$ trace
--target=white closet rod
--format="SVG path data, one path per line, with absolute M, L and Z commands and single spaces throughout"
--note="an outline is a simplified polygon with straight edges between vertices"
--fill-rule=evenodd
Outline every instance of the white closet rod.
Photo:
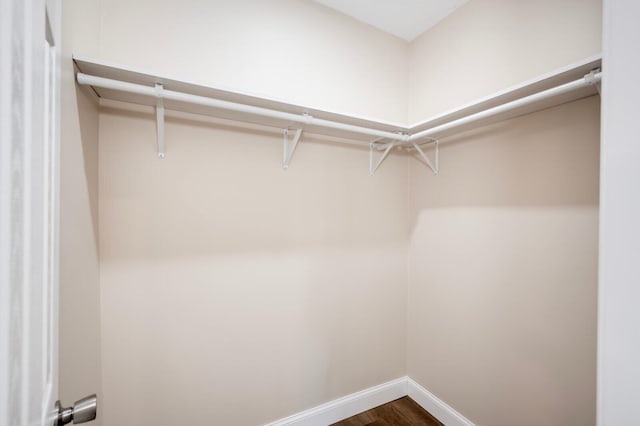
M 157 90 L 156 88 L 122 81 L 93 76 L 82 73 L 77 73 L 77 80 L 79 84 L 132 93 L 150 97 L 200 105 L 215 108 L 251 114 L 290 122 L 339 130 L 399 141 L 408 141 L 408 135 L 358 126 L 315 118 L 309 115 L 291 113 L 215 99 L 207 97 L 167 90 Z
M 410 142 L 416 141 L 423 138 L 436 136 L 442 132 L 502 113 L 553 97 L 561 95 L 587 86 L 596 84 L 600 82 L 602 77 L 602 71 L 596 70 L 577 80 L 558 86 L 491 108 L 433 127 L 411 135 L 408 138 Z
M 396 133 L 316 118 L 305 114 L 296 114 L 232 102 L 164 89 L 160 86 L 153 87 L 79 73 L 77 75 L 77 80 L 79 84 L 132 93 L 159 99 L 164 99 L 250 114 L 307 125 L 339 130 L 391 140 L 394 146 L 406 145 L 413 146 L 413 143 L 426 137 L 437 137 L 439 133 L 467 124 L 556 96 L 564 94 L 588 86 L 601 82 L 602 74 L 600 70 L 595 70 L 580 79 L 549 89 L 476 113 L 409 135 L 401 133 Z

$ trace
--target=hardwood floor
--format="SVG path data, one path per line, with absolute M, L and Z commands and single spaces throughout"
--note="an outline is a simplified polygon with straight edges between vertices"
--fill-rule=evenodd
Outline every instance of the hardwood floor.
M 442 424 L 410 398 L 405 396 L 399 399 L 364 412 L 336 423 L 331 426 L 443 426 Z

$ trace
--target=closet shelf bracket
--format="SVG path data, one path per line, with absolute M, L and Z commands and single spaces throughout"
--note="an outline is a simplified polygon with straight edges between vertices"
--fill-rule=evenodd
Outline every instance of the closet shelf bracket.
M 386 139 L 384 138 L 380 138 L 370 142 L 369 168 L 369 172 L 370 176 L 374 176 L 376 171 L 388 156 L 393 148 L 397 146 L 399 142 L 398 140 L 391 140 L 386 143 L 382 142 Z M 374 165 L 374 151 L 385 149 L 377 161 Z
M 601 68 L 595 68 L 589 73 L 584 77 L 585 81 L 590 85 L 595 86 L 598 92 L 598 94 L 601 94 Z
M 419 144 L 414 141 L 411 141 L 413 148 L 417 151 L 420 156 L 435 175 L 439 174 L 439 139 L 428 138 L 429 140 L 425 143 Z M 435 160 L 433 164 L 429 158 L 424 151 L 421 146 L 423 146 L 432 143 L 434 144 L 435 156 Z
M 155 86 L 156 104 L 155 108 L 156 114 L 157 147 L 157 152 L 158 158 L 163 159 L 165 158 L 165 111 L 163 99 L 163 92 L 164 88 L 162 84 L 156 82 Z
M 303 129 L 301 128 L 297 128 L 290 144 L 289 139 L 289 128 L 283 130 L 283 169 L 286 170 L 288 169 L 293 155 L 301 138 Z

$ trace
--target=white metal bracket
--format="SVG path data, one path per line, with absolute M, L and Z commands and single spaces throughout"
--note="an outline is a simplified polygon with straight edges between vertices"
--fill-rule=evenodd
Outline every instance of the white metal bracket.
M 371 142 L 370 143 L 369 169 L 370 176 L 374 176 L 375 173 L 382 163 L 388 156 L 393 148 L 396 146 L 397 141 L 393 140 L 388 143 L 384 145 L 380 142 L 385 138 L 381 138 Z M 382 146 L 386 147 L 383 153 L 378 160 L 374 166 L 374 151 L 378 146 Z
M 412 145 L 425 162 L 428 167 L 432 170 L 435 175 L 438 175 L 439 171 L 439 140 L 435 139 L 430 139 L 429 143 L 435 143 L 435 166 L 428 157 L 419 144 L 418 145 L 415 141 L 411 141 Z
M 157 152 L 158 158 L 163 159 L 165 158 L 165 111 L 163 99 L 163 86 L 160 82 L 155 84 L 156 98 L 156 119 L 157 141 Z
M 302 134 L 302 128 L 297 128 L 290 145 L 289 140 L 288 133 L 289 135 L 289 129 L 285 129 L 283 132 L 283 169 L 287 170 L 290 164 L 292 157 L 299 142 Z
M 585 80 L 588 84 L 596 86 L 596 88 L 598 92 L 598 94 L 601 94 L 601 79 L 596 77 L 600 76 L 601 70 L 600 68 L 595 68 L 597 69 L 594 69 L 589 73 L 584 76 Z

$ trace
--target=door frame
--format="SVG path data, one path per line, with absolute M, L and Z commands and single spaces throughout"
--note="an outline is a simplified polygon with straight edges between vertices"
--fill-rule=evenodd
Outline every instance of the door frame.
M 0 0 L 0 123 L 0 379 L 0 424 L 23 426 L 50 425 L 58 389 L 57 375 L 58 251 L 60 87 L 60 54 L 61 4 L 59 0 Z
M 637 20 L 640 15 L 640 3 L 636 0 L 603 0 L 603 63 L 604 71 L 602 83 L 601 118 L 600 220 L 598 300 L 598 328 L 597 425 L 608 426 L 640 424 L 640 362 L 640 240 L 640 106 L 640 88 L 637 77 L 640 61 L 638 50 L 640 43 L 640 30 Z

